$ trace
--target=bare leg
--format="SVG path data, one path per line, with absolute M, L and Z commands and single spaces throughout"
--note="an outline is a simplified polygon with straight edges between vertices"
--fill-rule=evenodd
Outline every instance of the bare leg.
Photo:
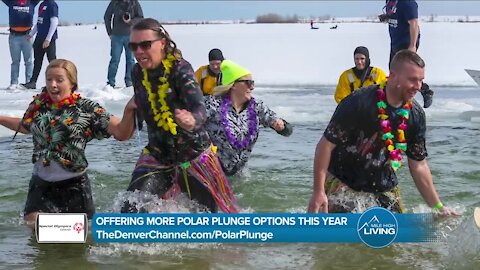
M 37 217 L 39 213 L 40 212 L 32 212 L 24 216 L 24 220 L 25 220 L 27 226 L 33 229 L 35 228 L 35 225 Z

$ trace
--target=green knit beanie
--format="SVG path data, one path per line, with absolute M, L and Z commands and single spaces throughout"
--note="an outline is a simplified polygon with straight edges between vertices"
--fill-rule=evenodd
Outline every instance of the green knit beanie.
M 232 61 L 230 60 L 225 60 L 221 62 L 222 81 L 222 85 L 228 85 L 232 84 L 237 80 L 246 75 L 251 74 L 251 72 Z

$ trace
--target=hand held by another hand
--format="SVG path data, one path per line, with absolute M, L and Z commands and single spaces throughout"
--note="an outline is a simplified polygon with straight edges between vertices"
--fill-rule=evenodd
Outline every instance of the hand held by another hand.
M 127 109 L 129 110 L 133 110 L 137 109 L 137 106 L 135 102 L 134 97 L 132 97 L 128 102 L 126 106 Z

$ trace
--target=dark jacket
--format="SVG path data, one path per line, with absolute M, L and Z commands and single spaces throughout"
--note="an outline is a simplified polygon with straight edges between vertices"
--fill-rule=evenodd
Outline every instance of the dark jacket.
M 20 27 L 32 27 L 35 6 L 41 1 L 39 0 L 26 1 L 6 0 L 2 0 L 9 8 L 9 25 L 11 28 Z
M 115 35 L 129 35 L 131 26 L 132 26 L 141 19 L 143 18 L 143 13 L 142 9 L 138 0 L 112 0 L 109 4 L 105 12 L 104 19 L 106 29 L 108 36 Z M 124 22 L 123 17 L 128 13 L 131 19 L 131 20 L 128 24 Z

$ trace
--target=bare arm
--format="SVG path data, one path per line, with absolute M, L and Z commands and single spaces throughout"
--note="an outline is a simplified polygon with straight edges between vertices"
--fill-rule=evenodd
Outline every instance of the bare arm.
M 328 200 L 325 191 L 324 186 L 326 177 L 328 173 L 328 167 L 330 162 L 331 152 L 335 149 L 336 145 L 327 140 L 324 136 L 323 136 L 317 145 L 315 153 L 314 164 L 314 173 L 313 192 L 308 208 L 308 212 L 312 213 L 316 213 L 320 212 L 324 213 L 328 213 Z
M 21 118 L 17 117 L 0 116 L 0 125 L 1 125 L 14 131 L 16 131 L 18 130 L 20 133 L 27 134 L 30 132 L 24 128 L 21 124 Z M 20 129 L 18 129 L 19 128 L 20 126 Z
M 107 129 L 109 134 L 113 135 L 116 140 L 122 141 L 127 140 L 131 138 L 134 132 L 135 128 L 135 112 L 136 106 L 133 97 L 132 97 L 127 104 L 124 110 L 123 116 L 121 120 L 117 117 L 113 116 L 111 118 Z
M 433 207 L 441 202 L 438 195 L 435 187 L 433 183 L 432 175 L 430 169 L 426 160 L 418 161 L 408 158 L 409 169 L 411 174 L 417 188 L 424 200 L 428 205 L 429 207 Z M 442 215 L 459 215 L 454 211 L 447 207 L 443 207 L 439 209 Z
M 417 42 L 419 33 L 419 27 L 418 20 L 417 18 L 408 21 L 409 25 L 410 41 L 409 48 L 407 48 L 411 51 L 416 52 L 417 48 L 416 47 Z

